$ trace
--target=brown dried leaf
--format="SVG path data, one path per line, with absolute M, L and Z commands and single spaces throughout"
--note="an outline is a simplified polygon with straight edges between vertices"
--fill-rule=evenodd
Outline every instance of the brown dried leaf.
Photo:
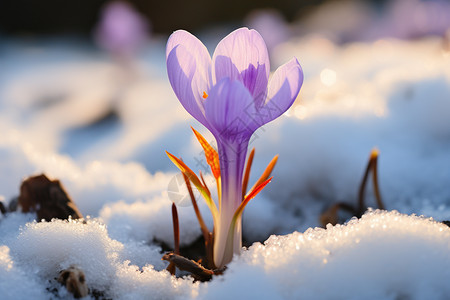
M 70 215 L 72 219 L 76 219 L 83 218 L 75 203 L 71 199 L 61 184 L 59 180 L 50 180 L 43 174 L 30 177 L 23 181 L 20 188 L 20 195 L 18 199 L 18 203 L 22 208 L 22 212 L 36 211 L 38 221 L 45 219 L 47 222 L 54 218 L 63 219 L 68 219 Z

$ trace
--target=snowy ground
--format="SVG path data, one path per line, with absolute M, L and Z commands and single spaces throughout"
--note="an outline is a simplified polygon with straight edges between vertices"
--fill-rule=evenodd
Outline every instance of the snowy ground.
M 171 201 L 168 196 L 169 181 L 176 180 L 176 169 L 165 156 L 165 150 L 180 156 L 192 169 L 206 171 L 202 152 L 189 127 L 193 126 L 212 141 L 211 136 L 184 111 L 172 92 L 165 73 L 164 56 L 165 38 L 155 38 L 136 60 L 133 75 L 127 74 L 107 56 L 78 41 L 60 39 L 41 41 L 3 40 L 0 49 L 0 194 L 6 202 L 18 194 L 21 180 L 29 175 L 41 173 L 60 179 L 84 216 L 89 216 L 87 224 L 58 221 L 35 224 L 34 216 L 15 213 L 0 217 L 0 294 L 9 299 L 43 299 L 69 297 L 63 287 L 52 293 L 58 271 L 75 263 L 85 271 L 89 287 L 116 299 L 219 299 L 259 297 L 265 299 L 449 299 L 450 291 L 447 281 L 450 274 L 450 228 L 427 218 L 450 220 L 450 46 L 437 36 L 405 41 L 387 38 L 341 45 L 322 35 L 306 35 L 301 38 L 291 37 L 271 49 L 272 70 L 295 55 L 305 71 L 305 81 L 298 100 L 285 116 L 257 131 L 251 144 L 256 150 L 253 181 L 275 154 L 281 154 L 272 183 L 247 208 L 244 217 L 244 235 L 247 241 L 263 241 L 273 234 L 264 244 L 256 243 L 232 263 L 225 274 L 208 283 L 192 283 L 191 279 L 174 279 L 166 271 L 156 239 L 172 245 Z M 375 146 L 380 150 L 379 177 L 382 196 L 389 213 L 372 211 L 346 225 L 321 229 L 307 229 L 319 225 L 319 214 L 337 201 L 356 202 L 358 187 L 370 152 Z M 192 207 L 179 207 L 182 244 L 187 245 L 201 235 Z M 198 201 L 210 228 L 213 224 L 205 204 Z M 372 191 L 367 189 L 369 204 L 373 205 Z

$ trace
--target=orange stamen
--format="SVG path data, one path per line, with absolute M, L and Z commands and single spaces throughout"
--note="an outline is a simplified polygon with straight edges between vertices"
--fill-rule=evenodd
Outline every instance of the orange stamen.
M 203 97 L 205 100 L 208 96 L 208 95 L 204 90 L 202 98 Z

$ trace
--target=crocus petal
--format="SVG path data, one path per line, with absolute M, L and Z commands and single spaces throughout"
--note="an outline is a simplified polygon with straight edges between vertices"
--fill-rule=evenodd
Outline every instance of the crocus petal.
M 194 96 L 200 100 L 202 99 L 203 93 L 209 91 L 209 83 L 211 80 L 211 58 L 206 47 L 204 45 L 199 39 L 187 31 L 181 30 L 177 30 L 169 37 L 166 48 L 166 60 L 174 48 L 181 45 L 189 52 L 194 59 L 196 67 L 192 83 L 192 87 L 194 92 Z M 183 66 L 185 62 L 180 59 L 179 64 Z
M 196 63 L 198 67 L 198 71 L 207 72 L 210 67 L 211 63 L 211 59 L 207 49 L 203 43 L 196 37 L 190 33 L 184 30 L 177 30 L 169 37 L 166 48 L 166 60 L 170 53 L 175 47 L 179 45 L 183 45 L 195 57 Z M 209 80 L 209 77 L 205 78 Z
M 196 63 L 195 59 L 191 54 L 183 45 L 178 45 L 173 49 L 171 50 L 167 58 L 167 68 L 169 80 L 174 91 L 177 97 L 185 109 L 196 119 L 208 128 L 209 128 L 208 122 L 205 120 L 204 111 L 202 100 L 195 96 L 196 91 L 193 90 L 193 79 L 196 72 Z
M 241 28 L 234 31 L 224 38 L 217 46 L 213 55 L 213 82 L 216 83 L 222 79 L 227 77 L 232 79 L 241 81 L 256 101 L 263 101 L 266 91 L 270 69 L 270 63 L 266 45 L 263 39 L 257 31 L 246 28 Z
M 256 118 L 260 126 L 273 120 L 285 112 L 294 102 L 300 90 L 303 80 L 303 72 L 301 67 L 296 58 L 294 58 L 278 68 L 273 75 L 270 81 L 268 89 L 268 96 L 264 106 L 258 109 L 258 114 L 259 120 Z
M 250 138 L 255 128 L 251 127 L 252 122 L 248 115 L 253 113 L 255 109 L 252 97 L 247 89 L 243 86 L 241 82 L 224 78 L 214 86 L 205 102 L 205 114 L 211 125 L 214 129 L 213 133 L 217 139 L 224 139 L 227 141 L 239 141 Z

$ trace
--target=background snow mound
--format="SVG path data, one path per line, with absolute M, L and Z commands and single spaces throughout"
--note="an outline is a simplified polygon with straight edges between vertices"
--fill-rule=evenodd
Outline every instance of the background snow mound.
M 139 201 L 129 204 L 121 201 L 116 203 L 105 205 L 100 212 L 100 218 L 107 224 L 111 237 L 124 242 L 130 240 L 149 242 L 156 240 L 163 242 L 172 247 L 174 246 L 173 237 L 173 230 L 171 208 L 171 204 L 170 200 L 164 197 L 155 197 L 146 201 Z M 180 227 L 180 241 L 181 245 L 187 245 L 191 243 L 201 235 L 200 227 L 192 206 L 186 207 L 177 207 Z M 202 212 L 202 215 L 207 225 L 212 229 L 212 217 L 203 199 L 199 199 L 198 205 Z
M 340 45 L 320 35 L 308 35 L 301 38 L 293 38 L 277 46 L 271 54 L 271 64 L 274 68 L 297 56 L 305 73 L 305 81 L 298 99 L 286 114 L 257 131 L 250 146 L 257 149 L 250 183 L 254 183 L 274 154 L 280 154 L 271 185 L 261 193 L 267 205 L 249 205 L 244 218 L 251 220 L 261 212 L 268 226 L 254 226 L 246 231 L 249 240 L 262 240 L 270 234 L 285 233 L 318 225 L 318 215 L 330 205 L 339 201 L 355 203 L 358 187 L 371 149 L 376 146 L 380 149 L 379 168 L 380 189 L 387 208 L 406 213 L 418 213 L 442 219 L 450 219 L 450 190 L 445 188 L 450 180 L 449 129 L 449 102 L 450 61 L 441 39 L 431 37 L 410 41 L 387 39 L 370 42 L 357 42 Z M 192 125 L 210 141 L 214 138 L 186 112 L 175 97 L 165 76 L 164 53 L 151 52 L 152 60 L 137 59 L 143 69 L 134 81 L 125 87 L 121 97 L 108 97 L 115 94 L 117 71 L 112 62 L 98 62 L 89 48 L 66 50 L 48 44 L 35 61 L 24 54 L 23 46 L 10 41 L 12 50 L 5 60 L 11 72 L 0 83 L 1 130 L 0 153 L 4 159 L 0 162 L 1 195 L 8 201 L 17 194 L 21 178 L 45 171 L 50 177 L 60 179 L 84 215 L 98 216 L 103 207 L 119 201 L 130 203 L 139 200 L 145 202 L 157 196 L 167 197 L 168 185 L 177 170 L 166 156 L 164 149 L 180 157 L 195 171 L 209 172 L 201 150 L 188 125 Z M 113 110 L 117 116 L 109 126 L 98 127 L 106 113 Z M 63 51 L 64 63 L 56 59 L 45 73 L 43 61 L 51 62 L 58 51 Z M 91 89 L 99 95 L 99 100 L 78 96 Z M 323 81 L 324 71 L 336 75 L 333 82 Z M 171 218 L 164 219 L 165 228 L 171 227 Z M 56 76 L 65 84 L 51 84 Z M 155 42 L 154 47 L 164 48 L 164 42 Z M 89 73 L 98 75 L 91 81 L 87 80 Z M 51 117 L 55 112 L 58 116 L 58 125 Z M 278 211 L 289 217 L 279 219 Z M 48 98 L 59 100 L 47 104 Z
M 371 149 L 376 147 L 380 150 L 379 165 L 379 177 L 381 192 L 387 208 L 399 210 L 404 213 L 416 213 L 446 219 L 450 219 L 450 192 L 445 183 L 450 181 L 450 156 L 448 152 L 450 132 L 450 103 L 449 99 L 450 61 L 442 52 L 441 39 L 430 38 L 414 41 L 403 41 L 386 39 L 368 43 L 351 43 L 339 46 L 318 35 L 290 41 L 277 48 L 276 55 L 278 64 L 294 56 L 299 58 L 306 76 L 299 98 L 285 116 L 265 126 L 253 138 L 257 153 L 255 160 L 254 174 L 259 174 L 264 165 L 259 165 L 277 153 L 280 157 L 271 186 L 264 191 L 269 198 L 284 206 L 286 211 L 296 210 L 302 221 L 298 229 L 316 225 L 303 216 L 312 213 L 303 200 L 312 198 L 319 202 L 323 210 L 331 204 L 340 201 L 355 203 L 358 188 Z M 323 83 L 321 76 L 324 71 L 335 71 L 336 79 L 330 87 Z M 444 209 L 421 209 L 425 200 L 429 201 L 434 208 L 444 205 Z
M 295 232 L 285 236 L 271 236 L 264 244 L 256 243 L 230 264 L 229 268 L 223 277 L 217 277 L 207 288 L 207 298 L 221 298 L 220 291 L 231 289 L 234 281 L 246 274 L 252 273 L 252 279 L 246 283 L 246 289 L 273 294 L 273 289 L 277 290 L 282 299 L 422 299 L 432 296 L 433 299 L 448 299 L 450 295 L 450 288 L 446 282 L 450 273 L 450 227 L 422 217 L 404 215 L 397 212 L 369 211 L 360 220 L 354 219 L 345 225 L 329 226 L 325 229 L 317 228 L 308 230 L 304 233 Z
M 59 179 L 84 216 L 90 215 L 96 217 L 104 204 L 121 200 L 131 202 L 140 197 L 144 198 L 159 195 L 167 190 L 167 184 L 174 174 L 169 172 L 165 173 L 159 172 L 151 174 L 140 164 L 135 162 L 122 163 L 114 161 L 95 160 L 79 165 L 69 156 L 49 151 L 38 150 L 34 145 L 6 138 L 2 141 L 0 137 L 0 153 L 4 159 L 0 163 L 0 167 L 7 171 L 0 174 L 3 185 L 2 194 L 7 202 L 14 196 L 18 196 L 21 180 L 25 177 L 33 174 L 44 173 L 50 178 L 55 178 Z

